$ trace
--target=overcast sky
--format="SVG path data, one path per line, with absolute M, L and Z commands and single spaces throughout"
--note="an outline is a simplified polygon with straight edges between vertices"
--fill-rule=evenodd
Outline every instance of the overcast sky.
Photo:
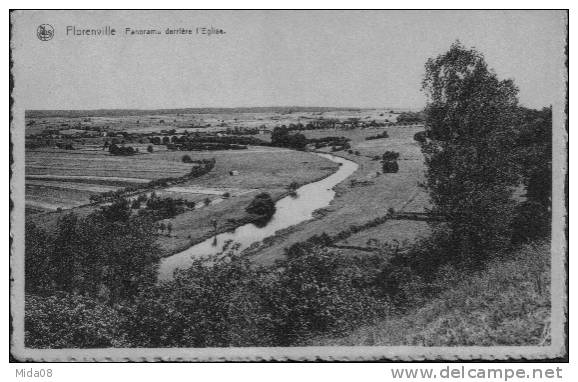
M 565 34 L 565 13 L 560 11 L 327 11 L 258 12 L 254 11 L 222 12 L 109 12 L 27 12 L 14 15 L 13 39 L 17 93 L 27 109 L 167 108 L 190 107 L 299 106 L 403 107 L 416 108 L 424 106 L 425 98 L 420 89 L 426 59 L 445 52 L 457 38 L 467 47 L 475 47 L 484 54 L 490 67 L 494 68 L 500 78 L 512 78 L 520 90 L 519 97 L 522 104 L 532 107 L 551 105 L 565 87 L 563 80 L 563 50 Z M 125 36 L 125 28 L 142 29 L 191 28 L 211 26 L 225 30 L 226 34 L 218 36 L 194 35 Z M 66 26 L 95 29 L 110 26 L 118 31 L 113 37 L 66 36 Z M 41 42 L 36 35 L 38 24 L 52 24 L 55 30 L 54 39 Z

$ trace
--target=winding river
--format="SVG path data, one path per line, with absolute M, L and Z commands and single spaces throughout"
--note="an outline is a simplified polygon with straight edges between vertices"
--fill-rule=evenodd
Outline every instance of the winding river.
M 238 243 L 240 251 L 275 234 L 279 230 L 287 228 L 313 218 L 314 211 L 328 206 L 335 195 L 333 187 L 347 178 L 359 167 L 356 163 L 330 154 L 316 153 L 320 156 L 341 165 L 336 172 L 321 180 L 303 186 L 296 191 L 296 196 L 287 196 L 276 202 L 276 211 L 269 223 L 264 227 L 260 228 L 251 223 L 239 227 L 233 231 L 216 235 L 181 252 L 161 260 L 159 271 L 159 280 L 166 280 L 171 278 L 175 269 L 185 269 L 191 265 L 194 258 L 209 256 L 221 252 L 225 243 L 231 241 Z

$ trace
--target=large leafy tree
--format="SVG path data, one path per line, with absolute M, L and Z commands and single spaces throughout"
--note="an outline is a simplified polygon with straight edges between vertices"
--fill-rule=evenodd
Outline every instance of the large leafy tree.
M 513 223 L 513 242 L 519 242 L 530 241 L 549 236 L 551 227 L 552 154 L 552 108 L 546 108 L 535 110 L 520 108 L 521 123 L 519 127 L 518 146 L 516 150 L 520 172 L 526 191 L 525 195 L 526 200 L 516 207 L 516 217 Z
M 516 137 L 512 128 L 516 123 L 517 111 L 517 89 L 511 80 L 500 80 L 494 72 L 489 69 L 482 54 L 473 49 L 467 49 L 457 41 L 447 52 L 427 61 L 423 89 L 428 97 L 426 128 L 430 139 L 421 146 L 426 158 L 427 172 L 426 184 L 434 205 L 433 211 L 447 217 L 449 230 L 448 241 L 450 250 L 445 253 L 455 260 L 466 260 L 474 263 L 482 261 L 486 252 L 500 247 L 509 240 L 513 205 L 511 195 L 518 180 L 511 148 Z
M 52 235 L 31 224 L 26 226 L 26 248 L 25 252 L 26 276 L 26 292 L 35 294 L 46 295 L 59 291 L 97 296 L 107 302 L 117 302 L 134 296 L 141 287 L 155 283 L 158 257 L 153 224 L 145 218 L 136 217 L 123 221 L 110 221 L 100 211 L 83 218 L 71 213 L 61 218 Z

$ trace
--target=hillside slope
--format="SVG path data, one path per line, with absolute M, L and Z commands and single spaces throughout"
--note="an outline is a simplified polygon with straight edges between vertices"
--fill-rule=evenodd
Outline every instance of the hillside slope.
M 326 338 L 313 340 L 308 345 L 412 345 L 435 346 L 460 346 L 475 345 L 479 346 L 508 345 L 548 345 L 550 340 L 549 332 L 550 310 L 550 253 L 548 244 L 543 243 L 536 245 L 529 245 L 514 253 L 506 260 L 492 260 L 483 271 L 470 275 L 459 275 L 454 270 L 439 278 L 449 285 L 448 289 L 437 297 L 420 307 L 374 325 L 363 327 L 342 338 Z

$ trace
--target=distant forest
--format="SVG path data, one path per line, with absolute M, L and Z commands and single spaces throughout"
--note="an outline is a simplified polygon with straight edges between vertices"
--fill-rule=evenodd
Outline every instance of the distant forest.
M 26 118 L 37 118 L 60 117 L 72 118 L 85 117 L 108 117 L 112 116 L 116 117 L 125 116 L 174 114 L 203 114 L 226 113 L 280 113 L 303 112 L 351 111 L 363 110 L 360 108 L 316 107 L 288 107 L 250 107 L 228 108 L 192 108 L 170 109 L 106 109 L 84 110 L 26 110 L 25 115 Z M 388 110 L 398 110 L 395 108 L 388 108 Z

